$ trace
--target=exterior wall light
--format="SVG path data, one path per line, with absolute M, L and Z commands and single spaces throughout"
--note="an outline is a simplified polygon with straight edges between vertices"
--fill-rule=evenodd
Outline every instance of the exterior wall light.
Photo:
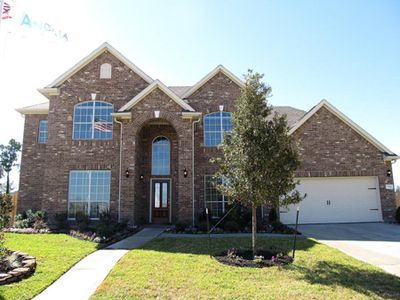
M 187 172 L 186 167 L 183 172 L 184 177 L 186 178 L 188 175 L 188 170 Z
M 388 168 L 386 175 L 387 173 L 387 177 L 391 177 L 392 173 L 393 172 L 389 169 Z
M 96 99 L 96 95 L 97 97 L 96 93 L 91 93 L 91 97 L 92 101 L 95 101 Z
M 130 174 L 130 173 L 129 169 L 126 169 L 125 174 L 126 178 L 129 178 Z
M 144 180 L 144 175 L 142 174 L 139 175 L 139 180 L 142 181 Z
M 160 112 L 161 111 L 158 110 L 154 111 L 154 114 L 155 118 L 159 118 L 160 114 Z
M 219 105 L 219 110 L 221 113 L 224 109 L 224 105 Z

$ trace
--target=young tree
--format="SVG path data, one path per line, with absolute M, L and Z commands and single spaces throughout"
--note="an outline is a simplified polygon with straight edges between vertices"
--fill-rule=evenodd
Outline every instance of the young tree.
M 10 194 L 10 181 L 9 174 L 13 167 L 16 166 L 16 162 L 18 157 L 18 154 L 21 150 L 21 144 L 15 140 L 11 138 L 8 145 L 0 145 L 0 160 L 2 169 L 3 169 L 6 174 L 6 194 Z
M 221 147 L 224 157 L 213 160 L 219 165 L 219 171 L 214 175 L 218 178 L 224 178 L 223 183 L 216 187 L 233 202 L 238 202 L 245 206 L 252 208 L 252 245 L 253 255 L 256 255 L 256 234 L 257 230 L 256 209 L 262 205 L 269 205 L 275 208 L 284 205 L 301 202 L 302 198 L 295 188 L 298 182 L 294 180 L 294 172 L 299 167 L 300 163 L 297 145 L 288 135 L 289 130 L 285 116 L 272 115 L 272 108 L 267 101 L 271 94 L 271 87 L 262 82 L 263 75 L 249 71 L 245 78 L 245 84 L 236 103 L 236 110 L 233 114 L 233 131 L 225 136 Z

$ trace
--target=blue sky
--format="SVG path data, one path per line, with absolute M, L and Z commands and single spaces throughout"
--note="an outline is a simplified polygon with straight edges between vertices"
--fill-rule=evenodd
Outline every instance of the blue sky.
M 326 99 L 392 150 L 400 154 L 400 54 L 400 1 L 178 1 L 116 1 L 94 0 L 82 1 L 18 0 L 15 7 L 18 14 L 27 13 L 36 20 L 47 22 L 68 33 L 69 42 L 30 32 L 17 24 L 6 34 L 3 26 L 1 35 L 0 72 L 1 76 L 0 99 L 6 103 L 0 119 L 1 128 L 11 127 L 0 132 L 0 142 L 4 143 L 11 137 L 22 138 L 23 120 L 13 109 L 17 107 L 43 102 L 43 98 L 35 89 L 46 85 L 103 42 L 108 41 L 153 78 L 157 78 L 169 85 L 192 85 L 218 64 L 222 64 L 240 77 L 249 68 L 265 74 L 265 79 L 273 88 L 272 105 L 288 105 L 308 110 L 322 99 Z M 395 167 L 395 181 L 400 186 L 400 162 Z

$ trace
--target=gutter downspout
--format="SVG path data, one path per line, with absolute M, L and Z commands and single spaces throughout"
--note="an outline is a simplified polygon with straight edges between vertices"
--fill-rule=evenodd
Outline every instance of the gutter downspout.
M 123 127 L 123 123 L 115 118 L 114 121 L 119 124 L 120 124 L 120 136 L 119 155 L 119 169 L 118 196 L 118 223 L 120 223 L 121 219 L 121 190 L 122 182 L 121 184 L 122 174 L 122 141 Z
M 195 156 L 195 124 L 200 122 L 201 121 L 201 117 L 197 120 L 192 122 L 192 226 L 195 226 L 195 164 L 194 160 Z

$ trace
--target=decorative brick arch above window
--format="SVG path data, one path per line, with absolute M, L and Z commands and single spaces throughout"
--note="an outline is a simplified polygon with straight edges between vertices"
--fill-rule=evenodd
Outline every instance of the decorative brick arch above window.
M 112 75 L 112 68 L 111 64 L 107 63 L 103 63 L 100 68 L 100 78 L 103 79 L 110 79 Z

